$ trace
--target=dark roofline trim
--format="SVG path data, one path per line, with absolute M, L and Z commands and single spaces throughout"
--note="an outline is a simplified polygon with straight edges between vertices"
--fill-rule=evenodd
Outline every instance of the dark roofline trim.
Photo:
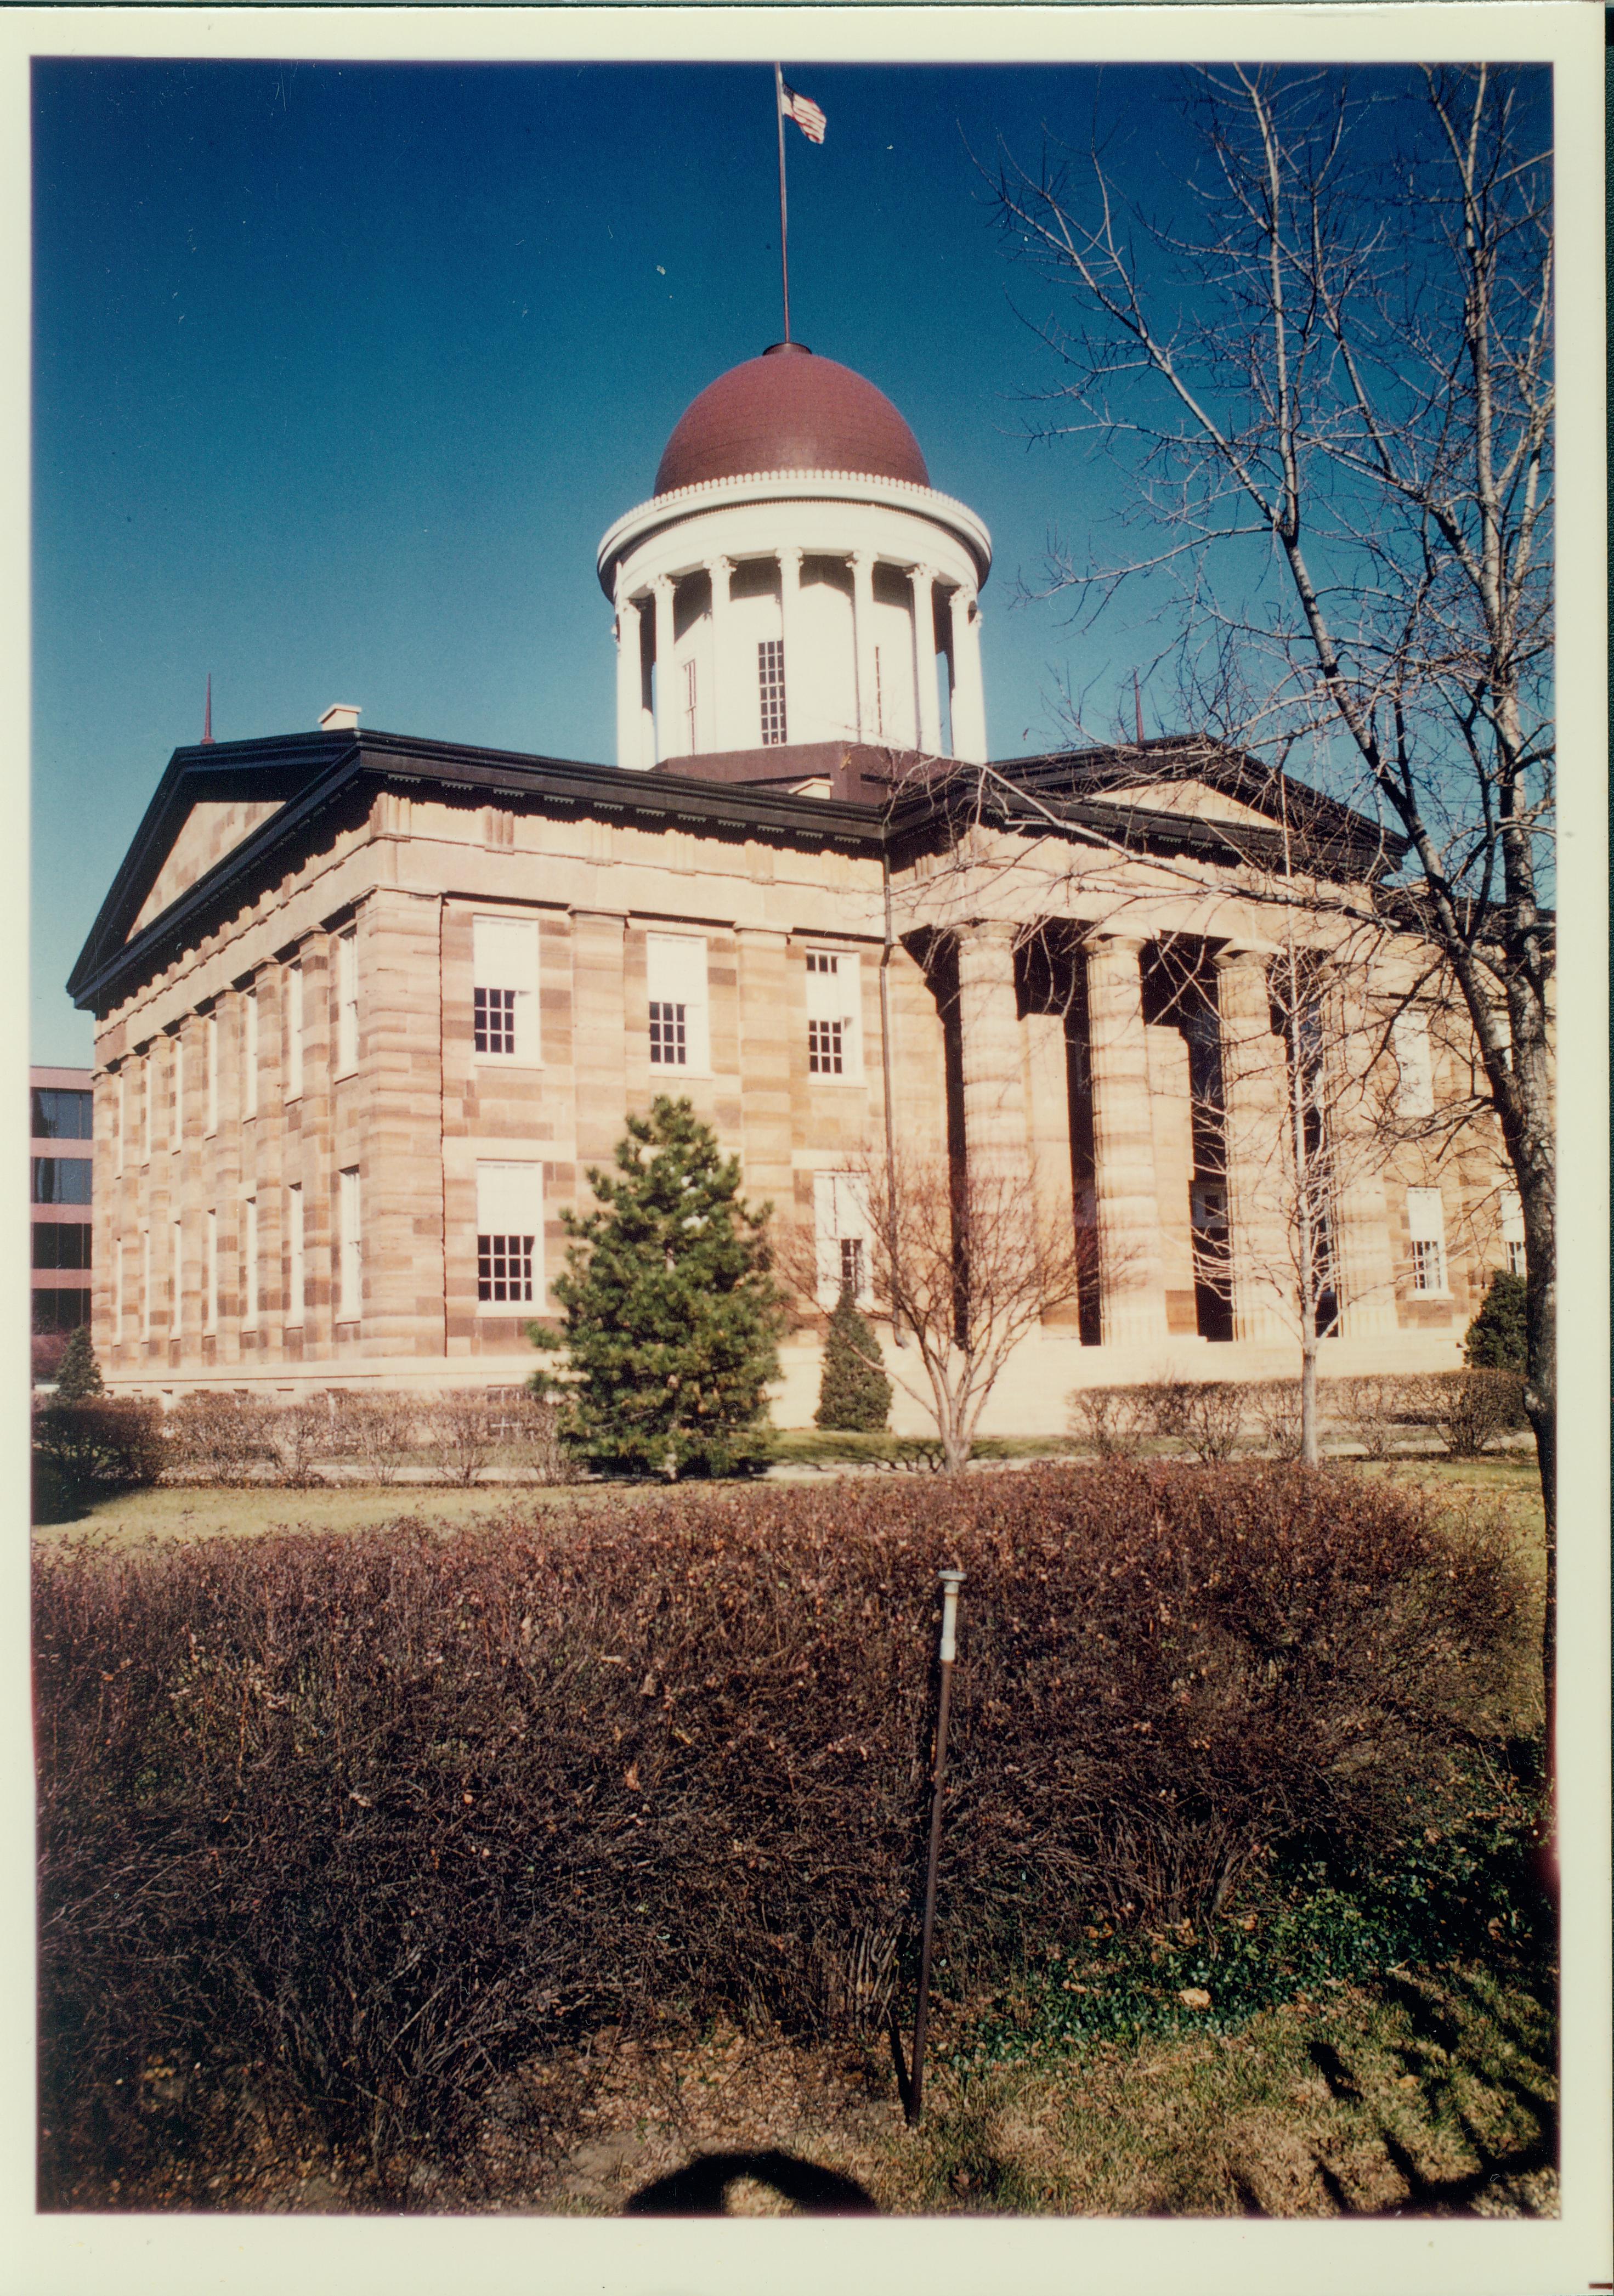
M 971 769 L 954 767 L 898 797 L 889 808 L 792 794 L 774 787 L 702 780 L 364 730 L 299 734 L 175 750 L 66 985 L 80 1010 L 119 1000 L 133 979 L 158 972 L 232 892 L 322 813 L 367 783 L 406 791 L 426 783 L 473 794 L 660 823 L 672 821 L 810 848 L 909 854 L 944 823 L 948 795 L 972 785 Z M 1034 818 L 1051 832 L 1059 823 L 1140 850 L 1181 851 L 1247 863 L 1260 850 L 1282 854 L 1281 832 L 1186 816 L 1147 815 L 1145 828 L 1123 797 L 1048 792 L 1020 813 L 999 790 L 993 809 L 1006 826 Z M 130 939 L 126 937 L 193 803 L 281 796 L 281 806 Z M 1364 862 L 1399 843 L 1337 801 L 1290 782 L 1338 858 Z M 1089 750 L 998 763 L 996 774 L 1026 783 L 1081 781 L 1083 767 L 1137 752 Z M 1194 736 L 1171 736 L 1144 746 L 1162 761 L 1222 763 L 1225 775 L 1247 780 L 1259 770 L 1249 760 Z
M 126 979 L 154 969 L 162 953 L 281 846 L 294 841 L 311 819 L 366 782 L 408 790 L 428 781 L 490 800 L 504 796 L 667 824 L 685 823 L 734 833 L 878 853 L 883 840 L 883 818 L 876 808 L 587 764 L 378 733 L 346 733 L 231 744 L 232 756 L 219 758 L 219 744 L 176 750 L 66 985 L 81 1010 L 119 995 Z M 301 771 L 276 812 L 236 844 L 131 940 L 126 937 L 192 804 L 234 796 L 273 796 L 276 767 Z

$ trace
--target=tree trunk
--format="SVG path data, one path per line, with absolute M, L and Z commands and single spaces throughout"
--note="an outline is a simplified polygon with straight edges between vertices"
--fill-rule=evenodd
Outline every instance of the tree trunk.
M 1302 1339 L 1301 1389 L 1301 1461 L 1309 1466 L 1318 1466 L 1321 1457 L 1318 1416 L 1317 1347 L 1314 1310 L 1307 1318 L 1308 1328 Z

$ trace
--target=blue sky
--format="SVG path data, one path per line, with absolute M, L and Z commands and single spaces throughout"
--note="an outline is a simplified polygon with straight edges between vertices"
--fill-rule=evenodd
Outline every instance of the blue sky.
M 593 575 L 594 545 L 612 517 L 649 494 L 664 439 L 700 388 L 780 334 L 774 129 L 766 67 L 434 67 L 97 61 L 40 62 L 35 73 L 34 1058 L 87 1061 L 91 1029 L 61 987 L 172 748 L 198 738 L 208 673 L 220 740 L 312 726 L 331 701 L 358 702 L 371 727 L 604 760 L 615 744 L 609 613 Z M 821 150 L 789 129 L 794 333 L 879 382 L 914 425 L 938 486 L 967 500 L 992 527 L 997 563 L 986 595 L 985 662 L 993 750 L 1009 755 L 1057 739 L 1053 670 L 1087 679 L 1112 656 L 1116 695 L 1129 685 L 1134 652 L 1124 621 L 1077 643 L 1051 607 L 1010 611 L 1017 574 L 1034 580 L 1051 526 L 1076 534 L 1107 503 L 1111 473 L 1072 447 L 1027 448 L 1025 397 L 1049 375 L 1048 357 L 1010 303 L 1042 291 L 1004 260 L 972 153 L 1037 150 L 1045 121 L 1084 141 L 1100 76 L 1091 70 L 916 70 L 810 66 L 795 73 L 830 116 Z M 1110 71 L 1102 99 L 1147 138 L 1169 73 Z

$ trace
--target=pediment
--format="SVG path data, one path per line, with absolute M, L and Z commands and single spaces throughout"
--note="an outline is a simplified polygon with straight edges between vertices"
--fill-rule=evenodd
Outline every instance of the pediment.
M 1114 802 L 1135 806 L 1145 810 L 1206 820 L 1272 827 L 1272 816 L 1225 792 L 1197 779 L 1151 782 L 1117 788 L 1108 793 Z
M 189 810 L 125 939 L 131 940 L 263 822 L 281 809 L 283 799 L 199 800 Z

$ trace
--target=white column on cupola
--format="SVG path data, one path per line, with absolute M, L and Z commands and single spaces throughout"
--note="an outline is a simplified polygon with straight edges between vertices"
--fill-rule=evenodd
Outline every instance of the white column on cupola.
M 971 762 L 987 763 L 987 750 L 979 643 L 979 608 L 973 593 L 961 586 L 950 593 L 953 675 L 952 699 L 952 734 L 954 755 Z
M 881 739 L 878 700 L 878 677 L 874 643 L 873 553 L 858 551 L 852 554 L 858 735 L 863 742 L 873 742 Z
M 617 608 L 617 681 L 618 765 L 626 769 L 641 769 L 645 765 L 643 700 L 642 641 L 639 606 L 626 597 L 619 597 Z
M 712 661 L 712 696 L 709 738 L 711 748 L 719 751 L 741 746 L 734 726 L 738 665 L 731 661 L 733 637 L 731 581 L 734 568 L 733 559 L 720 555 L 709 562 L 707 570 L 711 586 Z
M 652 582 L 655 618 L 655 709 L 656 728 L 655 752 L 657 763 L 681 754 L 682 718 L 678 696 L 675 689 L 675 653 L 674 583 L 670 577 L 660 576 Z
M 913 593 L 914 632 L 918 704 L 917 719 L 920 749 L 928 756 L 939 754 L 941 739 L 936 661 L 934 605 L 935 569 L 923 564 L 909 570 Z
M 781 589 L 781 630 L 783 650 L 786 739 L 792 742 L 807 738 L 807 664 L 799 610 L 802 551 L 797 547 L 782 547 L 778 554 Z

